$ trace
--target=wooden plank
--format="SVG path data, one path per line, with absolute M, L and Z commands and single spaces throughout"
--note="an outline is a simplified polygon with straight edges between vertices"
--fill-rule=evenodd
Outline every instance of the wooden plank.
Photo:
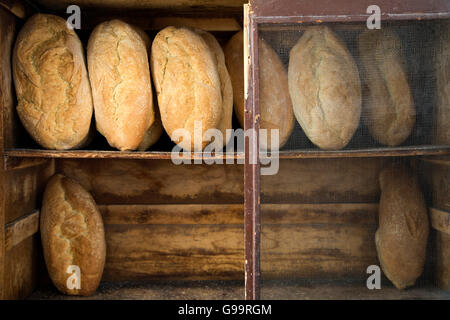
M 230 225 L 234 224 L 243 225 L 243 204 L 223 204 L 219 205 L 213 204 L 189 204 L 167 205 L 163 205 L 102 205 L 98 206 L 103 218 L 104 223 L 111 225 L 117 224 L 132 225 L 145 224 L 168 225 L 199 225 L 203 224 L 212 225 L 225 224 Z
M 2 113 L 0 117 L 0 155 L 3 159 L 4 144 L 8 141 L 4 134 L 5 130 L 8 111 L 13 109 L 13 104 L 12 83 L 10 59 L 14 36 L 16 31 L 16 20 L 12 14 L 2 7 L 0 7 L 0 76 L 0 109 Z M 6 222 L 6 208 L 5 204 L 6 194 L 6 179 L 5 172 L 2 165 L 0 171 L 0 299 L 4 298 L 6 294 L 5 283 L 6 273 L 5 269 L 6 265 L 5 234 L 4 226 Z
M 54 166 L 53 162 L 47 162 L 42 165 L 9 171 L 5 172 L 5 223 L 9 223 L 22 216 L 40 207 L 40 203 L 44 188 L 48 180 L 54 173 Z
M 435 278 L 438 286 L 441 288 L 450 292 L 450 234 L 436 231 L 436 248 L 435 252 L 436 256 L 435 273 Z
M 5 226 L 5 250 L 9 250 L 31 236 L 38 232 L 39 228 L 39 211 L 37 210 L 10 223 Z
M 130 160 L 62 160 L 57 163 L 58 171 L 78 181 L 92 193 L 98 204 L 214 204 L 224 203 L 229 204 L 243 203 L 243 165 L 192 165 L 176 166 L 169 160 L 140 161 Z M 261 179 L 262 203 L 310 203 L 377 202 L 379 198 L 379 190 L 378 173 L 385 160 L 381 159 L 306 159 L 302 160 L 281 160 L 278 174 L 273 176 L 265 176 Z
M 374 159 L 308 159 L 280 160 L 278 175 L 268 176 L 262 176 L 261 181 L 262 203 L 317 203 L 368 202 L 377 202 L 380 194 L 378 176 L 381 168 L 388 159 L 372 158 Z
M 49 161 L 55 161 L 51 159 L 39 158 L 27 158 L 5 157 L 4 160 L 4 170 L 11 170 L 20 169 L 37 166 L 44 164 Z
M 108 205 L 99 207 L 104 217 L 107 243 L 107 256 L 104 279 L 109 281 L 161 279 L 243 279 L 244 266 L 243 255 L 244 250 L 242 204 L 218 205 Z M 263 277 L 272 278 L 292 277 L 299 278 L 319 278 L 339 276 L 360 278 L 366 276 L 365 271 L 368 265 L 377 263 L 374 241 L 374 233 L 376 228 L 377 204 L 365 203 L 341 204 L 262 204 L 262 230 L 261 247 Z
M 164 160 L 168 160 L 172 159 L 171 152 L 161 151 L 105 151 L 83 150 L 52 150 L 30 149 L 8 149 L 4 151 L 7 158 L 13 158 L 19 157 L 20 158 L 33 158 L 78 159 L 129 159 L 144 160 L 149 159 Z M 244 153 L 224 153 L 220 155 L 211 155 L 199 152 L 190 154 L 188 156 L 180 155 L 179 159 L 224 159 L 222 160 L 231 159 L 243 159 Z
M 162 204 L 166 203 L 175 204 L 185 203 L 198 204 L 224 203 L 228 204 L 243 203 L 243 166 L 237 165 L 175 165 L 169 160 L 138 161 L 134 160 L 105 160 L 62 160 L 57 163 L 58 171 L 80 182 L 87 190 L 91 192 L 98 204 Z
M 40 263 L 40 249 L 39 238 L 37 233 L 21 242 L 6 253 L 4 288 L 4 299 L 23 299 L 29 296 L 36 287 Z
M 431 224 L 433 228 L 439 231 L 447 234 L 450 235 L 450 213 L 440 210 L 434 208 L 430 208 L 430 214 Z
M 217 280 L 230 279 L 243 279 L 244 267 L 243 242 L 243 226 L 229 225 L 106 225 L 107 256 L 103 279 L 108 280 L 130 280 L 137 279 L 141 280 L 156 279 L 213 279 Z
M 418 170 L 421 174 L 421 178 L 423 183 L 430 192 L 431 196 L 431 206 L 436 209 L 450 212 L 450 162 L 445 158 L 443 159 L 425 159 L 418 164 Z
M 159 205 L 98 205 L 105 224 L 114 225 L 120 224 L 133 225 L 144 225 L 148 224 L 157 225 L 238 225 L 244 224 L 243 209 L 243 204 L 197 204 Z M 309 224 L 320 223 L 325 224 L 329 223 L 338 224 L 364 224 L 375 225 L 378 207 L 378 203 L 338 203 L 334 204 L 261 204 L 262 224 Z
M 430 155 L 437 156 L 450 155 L 450 146 L 406 146 L 408 147 L 357 149 L 331 151 L 315 149 L 310 150 L 284 151 L 280 151 L 278 155 L 280 159 L 304 159 L 327 158 L 356 158 L 381 157 L 429 156 Z M 67 158 L 69 159 L 100 158 L 127 159 L 171 159 L 171 152 L 149 151 L 142 152 L 132 151 L 112 151 L 90 150 L 53 150 L 11 148 L 4 151 L 7 157 Z M 188 159 L 198 159 L 202 157 L 229 159 L 242 159 L 244 155 L 241 153 L 224 154 L 217 157 L 216 156 L 208 157 L 206 154 L 198 153 L 189 156 Z

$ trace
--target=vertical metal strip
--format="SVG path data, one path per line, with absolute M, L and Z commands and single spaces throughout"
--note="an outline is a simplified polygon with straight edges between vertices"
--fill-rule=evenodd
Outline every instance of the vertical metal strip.
M 245 129 L 248 134 L 246 139 L 245 154 L 244 181 L 245 235 L 245 296 L 247 300 L 256 300 L 260 298 L 260 174 L 259 151 L 259 123 L 260 119 L 259 108 L 259 91 L 258 34 L 257 26 L 252 18 L 252 14 L 251 7 L 244 5 L 244 42 L 245 90 L 246 94 L 245 109 Z

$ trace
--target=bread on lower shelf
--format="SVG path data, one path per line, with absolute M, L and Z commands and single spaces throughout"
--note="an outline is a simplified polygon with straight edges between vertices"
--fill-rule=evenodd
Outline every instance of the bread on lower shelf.
M 106 244 L 102 217 L 91 195 L 77 182 L 60 174 L 56 174 L 51 178 L 46 187 L 43 199 L 40 221 L 40 231 L 44 256 L 49 275 L 57 289 L 63 293 L 71 295 L 92 295 L 96 290 L 101 280 L 105 262 Z

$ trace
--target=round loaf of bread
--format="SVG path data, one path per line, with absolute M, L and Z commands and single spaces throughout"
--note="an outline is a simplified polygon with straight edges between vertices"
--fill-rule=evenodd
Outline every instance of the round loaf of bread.
M 289 94 L 287 73 L 277 53 L 261 38 L 259 44 L 260 86 L 260 129 L 267 129 L 267 140 L 260 138 L 260 148 L 271 150 L 271 129 L 279 129 L 279 148 L 283 147 L 288 140 L 294 127 L 294 115 L 291 100 Z M 244 64 L 243 41 L 243 32 L 241 31 L 234 35 L 227 44 L 225 48 L 225 54 L 227 66 L 232 80 L 233 88 L 234 107 L 238 120 L 244 129 L 244 109 L 245 105 L 244 92 Z
M 289 89 L 296 118 L 305 133 L 312 142 L 322 149 L 340 149 L 345 147 L 350 141 L 359 125 L 361 110 L 361 86 L 357 67 L 351 55 L 345 45 L 329 27 L 323 26 L 314 26 L 307 29 L 297 43 L 291 50 L 288 75 L 289 79 Z
M 222 105 L 222 115 L 221 119 L 217 128 L 222 132 L 223 140 L 224 147 L 228 142 L 226 134 L 226 129 L 232 129 L 233 101 L 233 91 L 231 81 L 225 62 L 224 52 L 223 52 L 222 48 L 214 36 L 210 33 L 202 30 L 196 29 L 195 31 L 201 36 L 208 46 L 213 54 L 213 57 L 216 64 L 221 85 Z
M 100 282 L 104 266 L 106 249 L 104 229 L 102 218 L 91 195 L 78 183 L 58 173 L 51 178 L 46 187 L 43 199 L 40 221 L 40 230 L 45 261 L 51 279 L 59 291 L 71 295 L 90 295 L 94 293 Z M 78 282 L 73 278 L 77 276 Z
M 381 197 L 379 207 L 379 227 L 375 236 L 376 248 L 382 269 L 385 274 L 399 290 L 413 285 L 418 277 L 422 274 L 426 256 L 426 250 L 429 226 L 426 204 L 417 177 L 404 167 L 396 165 L 383 169 L 380 174 Z
M 415 107 L 408 81 L 400 40 L 393 30 L 386 28 L 379 30 L 367 30 L 360 35 L 358 41 L 359 52 L 362 68 L 362 76 L 364 87 L 363 121 L 368 128 L 373 138 L 382 144 L 390 146 L 398 146 L 409 137 L 415 124 Z
M 146 44 L 140 31 L 124 22 L 116 19 L 99 24 L 93 31 L 89 39 L 87 52 L 89 75 L 92 87 L 96 125 L 99 132 L 104 135 L 110 145 L 120 150 L 136 150 L 143 140 L 148 129 L 154 122 L 154 115 L 150 74 L 149 62 Z
M 214 54 L 202 37 L 194 31 L 186 28 L 167 27 L 158 33 L 154 40 L 152 45 L 151 60 L 152 74 L 157 94 L 162 123 L 170 138 L 182 148 L 197 151 L 201 151 L 210 142 L 203 139 L 206 130 L 218 128 L 223 116 L 223 106 L 220 77 L 218 72 Z M 174 131 L 183 128 L 185 133 L 189 135 L 190 141 L 179 137 L 180 131 Z M 197 130 L 193 132 L 196 124 Z
M 25 128 L 35 141 L 45 148 L 61 150 L 77 148 L 83 145 L 87 140 L 91 124 L 93 109 L 91 90 L 86 69 L 82 45 L 79 39 L 73 30 L 67 28 L 65 20 L 56 16 L 44 14 L 36 14 L 27 21 L 21 30 L 16 41 L 13 56 L 13 74 L 18 103 L 17 110 L 19 117 Z

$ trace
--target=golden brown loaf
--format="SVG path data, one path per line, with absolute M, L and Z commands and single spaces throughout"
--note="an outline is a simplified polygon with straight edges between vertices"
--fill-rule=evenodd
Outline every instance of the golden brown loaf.
M 145 151 L 157 142 L 161 136 L 163 132 L 163 128 L 159 111 L 156 107 L 155 109 L 155 119 L 153 123 L 148 130 L 147 130 L 143 140 L 140 144 L 138 148 L 139 151 Z
M 196 29 L 195 31 L 201 36 L 206 43 L 213 54 L 214 59 L 217 66 L 218 73 L 221 85 L 222 103 L 222 115 L 221 119 L 217 128 L 222 132 L 223 140 L 224 147 L 228 142 L 226 134 L 226 129 L 232 129 L 233 101 L 233 91 L 230 77 L 226 66 L 225 61 L 224 53 L 220 45 L 214 36 L 210 33 L 202 30 Z
M 379 208 L 379 227 L 375 236 L 376 246 L 379 260 L 384 273 L 393 283 L 399 289 L 414 285 L 417 278 L 421 275 L 425 261 L 427 240 L 429 227 L 426 204 L 417 177 L 404 167 L 398 166 L 392 166 L 381 170 L 380 177 L 381 196 Z
M 267 142 L 260 140 L 261 149 L 270 149 L 271 143 L 270 136 L 271 138 L 270 129 L 279 129 L 279 149 L 288 141 L 294 127 L 294 117 L 291 100 L 289 94 L 287 73 L 277 53 L 261 38 L 259 42 L 260 72 L 260 129 L 268 129 L 267 136 Z M 227 44 L 225 48 L 225 54 L 227 66 L 230 74 L 233 86 L 233 90 L 234 106 L 237 117 L 242 127 L 244 127 L 244 65 L 243 42 L 243 32 L 241 31 L 233 36 Z
M 91 81 L 94 104 L 96 124 L 98 131 L 105 136 L 110 145 L 120 150 L 135 150 L 143 140 L 147 130 L 154 123 L 154 115 L 150 74 L 149 61 L 145 41 L 135 28 L 119 20 L 113 20 L 102 23 L 95 28 L 89 39 L 87 52 L 89 75 Z
M 91 90 L 86 69 L 82 45 L 74 31 L 67 28 L 65 19 L 51 15 L 37 14 L 30 18 L 19 33 L 15 46 L 13 56 L 13 73 L 18 102 L 17 107 L 18 114 L 24 126 L 36 142 L 45 148 L 59 150 L 77 148 L 85 143 L 89 133 L 93 109 Z
M 361 86 L 357 67 L 351 55 L 345 45 L 330 28 L 323 26 L 315 26 L 308 28 L 290 52 L 289 73 L 289 88 L 296 119 L 309 139 L 316 145 L 322 149 L 342 149 L 348 144 L 358 127 L 361 113 Z
M 397 146 L 406 140 L 410 135 L 415 123 L 415 106 L 408 82 L 404 60 L 401 50 L 401 41 L 395 33 L 387 27 L 380 30 L 367 30 L 360 35 L 358 43 L 360 59 L 361 61 L 365 95 L 363 109 L 363 118 L 371 134 L 379 143 L 390 146 Z
M 435 144 L 450 145 L 450 69 L 450 23 L 446 22 L 441 25 L 439 36 L 440 40 L 438 46 L 437 45 L 438 51 L 436 57 L 436 68 L 437 90 L 437 102 L 435 115 L 436 119 L 436 133 Z
M 159 111 L 159 109 L 152 96 L 153 107 L 154 111 L 154 117 L 153 122 L 145 133 L 144 138 L 138 147 L 138 151 L 145 151 L 157 142 L 161 136 L 163 132 L 163 128 Z M 134 27 L 144 41 L 146 46 L 149 60 L 150 60 L 151 45 L 151 41 L 147 34 L 140 28 Z
M 102 218 L 91 195 L 77 182 L 62 175 L 58 174 L 51 178 L 46 187 L 43 199 L 40 221 L 40 230 L 44 256 L 49 275 L 57 289 L 66 294 L 75 295 L 89 295 L 95 292 L 101 279 L 105 261 L 106 243 Z M 69 266 L 78 266 L 80 273 L 80 289 L 68 287 L 68 278 L 72 276 L 68 270 Z
M 201 36 L 194 31 L 184 28 L 167 27 L 158 33 L 153 42 L 151 56 L 152 74 L 157 94 L 162 123 L 170 138 L 182 148 L 200 151 L 209 143 L 203 140 L 203 136 L 206 130 L 218 127 L 222 119 L 223 107 L 220 77 L 217 68 L 217 64 L 211 50 Z M 176 129 L 185 129 L 190 135 L 190 145 L 186 140 L 180 141 L 175 135 Z M 203 129 L 197 131 L 194 138 L 194 127 L 196 121 Z M 194 141 L 204 141 L 202 145 L 194 146 Z

